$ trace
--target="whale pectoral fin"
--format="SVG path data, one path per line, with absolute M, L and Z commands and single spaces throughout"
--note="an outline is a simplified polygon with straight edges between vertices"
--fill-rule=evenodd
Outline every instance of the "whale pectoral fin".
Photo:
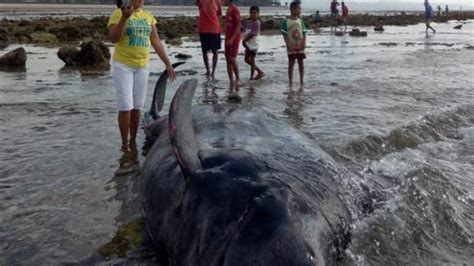
M 202 168 L 198 155 L 199 145 L 197 141 L 192 123 L 191 110 L 193 96 L 197 86 L 197 79 L 192 79 L 184 82 L 177 91 L 172 101 L 169 113 L 168 122 L 169 134 L 173 152 L 181 169 L 184 173 L 185 177 L 190 176 L 190 174 Z
M 155 86 L 152 103 L 149 113 L 150 115 L 153 119 L 157 119 L 158 118 L 158 114 L 162 109 L 164 104 L 166 87 L 167 85 L 168 74 L 166 70 L 160 75 L 160 76 Z M 179 62 L 172 64 L 172 67 L 175 68 L 185 63 L 186 62 Z

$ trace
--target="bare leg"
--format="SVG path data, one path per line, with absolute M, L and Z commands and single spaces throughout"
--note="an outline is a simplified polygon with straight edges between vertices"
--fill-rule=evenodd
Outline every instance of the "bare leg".
M 207 79 L 209 80 L 210 74 L 209 65 L 208 52 L 203 50 L 202 49 L 203 56 L 203 60 L 206 68 L 206 72 L 205 74 Z
M 240 85 L 239 69 L 238 67 L 236 58 L 231 58 L 232 68 L 233 71 L 235 75 L 235 84 L 236 86 Z
M 295 62 L 295 58 L 291 58 L 289 57 L 288 71 L 289 85 L 291 89 L 292 85 L 293 75 L 293 70 Z
M 230 88 L 233 89 L 234 85 L 233 68 L 231 60 L 232 59 L 228 57 L 226 58 L 227 66 L 227 71 L 230 83 Z
M 430 25 L 431 21 L 429 18 L 426 22 L 426 33 L 428 33 L 428 29 L 431 29 L 433 32 L 434 33 L 437 31 Z
M 429 25 L 428 26 L 433 32 L 434 33 L 437 31 L 432 27 Z
M 300 88 L 303 88 L 304 82 L 304 63 L 303 59 L 298 59 L 298 63 L 300 78 Z
M 212 72 L 211 76 L 212 80 L 215 80 L 215 72 L 218 61 L 218 51 L 216 50 L 214 50 L 212 51 L 213 55 L 213 59 Z
M 250 57 L 250 53 L 246 48 L 245 55 L 245 62 L 249 65 L 251 66 L 250 80 L 253 80 L 255 70 L 253 65 L 252 64 L 251 55 Z
M 254 60 L 254 65 L 257 72 L 258 73 L 255 79 L 256 80 L 258 80 L 265 76 L 264 72 L 259 68 L 257 67 L 255 61 L 255 57 Z
M 140 110 L 138 109 L 134 109 L 131 111 L 130 118 L 130 146 L 136 146 L 136 138 L 140 120 Z
M 130 117 L 131 111 L 119 111 L 118 116 L 118 120 L 119 128 L 122 140 L 122 147 L 123 149 L 127 149 L 128 136 L 130 125 Z

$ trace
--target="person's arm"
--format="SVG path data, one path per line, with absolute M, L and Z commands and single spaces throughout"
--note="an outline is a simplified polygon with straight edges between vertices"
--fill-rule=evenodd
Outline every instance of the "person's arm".
M 303 33 L 303 43 L 302 50 L 305 50 L 306 46 L 306 33 Z
M 222 9 L 220 0 L 216 0 L 215 3 L 217 7 L 217 14 L 219 18 L 222 16 Z
M 127 7 L 129 8 L 123 8 L 122 11 L 122 15 L 120 18 L 119 22 L 116 24 L 111 24 L 109 28 L 109 37 L 112 43 L 115 43 L 120 41 L 120 40 L 123 36 L 125 32 L 127 20 L 132 14 L 134 10 L 132 6 Z
M 289 40 L 287 31 L 287 27 L 286 20 L 283 20 L 281 21 L 280 30 L 283 36 L 287 50 L 288 51 L 292 51 L 292 49 L 289 45 Z
M 303 51 L 306 47 L 306 41 L 307 29 L 305 24 L 303 20 L 301 20 L 302 25 L 303 41 L 302 49 Z
M 293 51 L 289 44 L 289 39 L 287 34 L 285 34 L 283 35 L 284 39 L 287 49 L 287 51 Z
M 252 33 L 248 33 L 246 37 L 243 41 L 244 42 L 246 42 L 253 38 L 255 35 L 256 37 L 256 35 Z
M 176 75 L 174 70 L 168 57 L 161 41 L 158 34 L 158 31 L 155 24 L 152 24 L 152 32 L 150 38 L 152 47 L 153 47 L 155 51 L 158 55 L 161 60 L 166 66 L 166 70 L 168 74 L 168 79 L 172 81 L 176 79 Z

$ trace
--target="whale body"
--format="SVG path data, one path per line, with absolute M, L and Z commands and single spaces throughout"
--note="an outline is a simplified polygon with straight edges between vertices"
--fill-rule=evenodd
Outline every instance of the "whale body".
M 228 104 L 209 106 L 191 105 L 198 80 L 188 80 L 177 90 L 170 107 L 169 114 L 147 123 L 147 136 L 152 142 L 142 169 L 141 182 L 143 193 L 143 213 L 150 236 L 169 265 L 332 265 L 341 259 L 350 239 L 351 214 L 341 195 L 341 185 L 344 178 L 344 169 L 340 169 L 334 161 L 312 141 L 287 124 L 257 108 Z

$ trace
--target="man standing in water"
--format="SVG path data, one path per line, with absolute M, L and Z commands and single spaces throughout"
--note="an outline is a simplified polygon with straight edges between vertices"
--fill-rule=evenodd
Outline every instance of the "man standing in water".
M 428 1 L 429 0 L 425 0 L 424 4 L 425 8 L 425 12 L 426 26 L 426 34 L 428 34 L 428 29 L 431 29 L 435 34 L 436 30 L 429 24 L 431 24 L 433 16 L 434 16 L 432 7 Z
M 215 80 L 215 70 L 217 65 L 218 59 L 218 50 L 221 49 L 221 28 L 219 19 L 222 14 L 221 5 L 219 0 L 196 0 L 196 4 L 199 8 L 199 16 L 198 27 L 204 63 L 206 68 L 206 72 L 205 74 L 208 80 L 210 79 Z M 213 55 L 212 66 L 212 72 L 210 71 L 208 55 L 208 51 L 212 51 Z

